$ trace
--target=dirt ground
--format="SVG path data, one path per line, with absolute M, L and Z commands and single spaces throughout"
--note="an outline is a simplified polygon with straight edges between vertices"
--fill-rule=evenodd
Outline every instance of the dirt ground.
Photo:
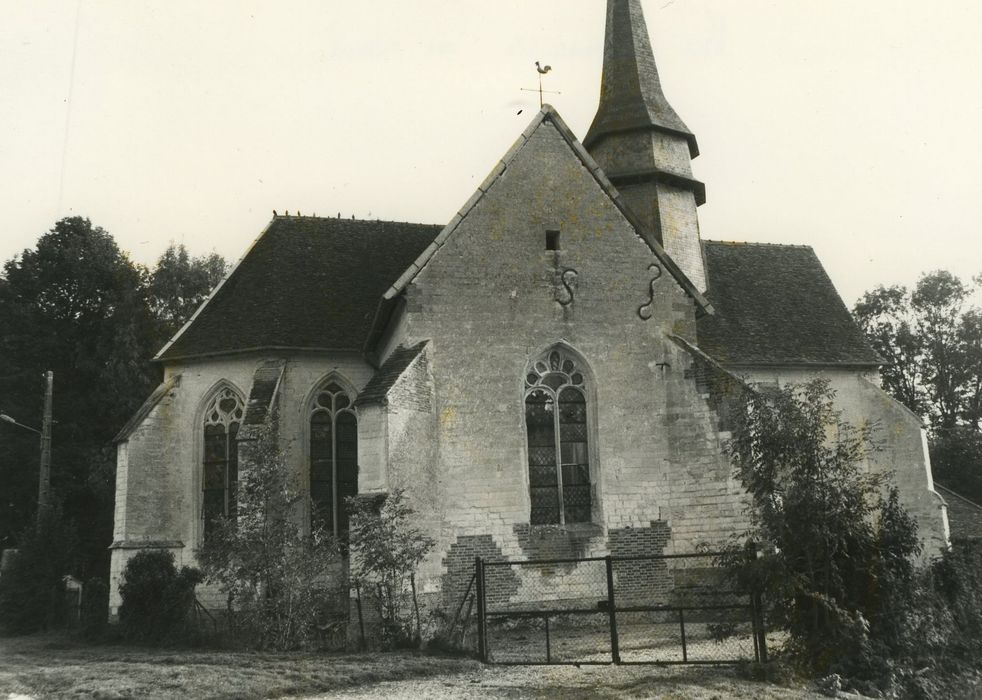
M 753 682 L 739 678 L 732 667 L 583 666 L 579 668 L 572 666 L 493 666 L 480 668 L 473 672 L 381 683 L 322 695 L 304 696 L 303 700 L 318 700 L 330 698 L 361 699 L 404 698 L 448 699 L 455 698 L 561 698 L 565 700 L 584 700 L 596 698 L 650 698 L 664 700 L 727 700 L 731 699 L 778 700 L 815 700 L 826 697 L 806 688 L 788 688 Z
M 733 667 L 583 666 L 485 666 L 473 660 L 403 652 L 358 654 L 274 653 L 154 649 L 112 645 L 92 646 L 66 637 L 36 636 L 24 638 L 0 638 L 0 700 L 61 699 L 179 698 L 183 700 L 249 698 L 387 698 L 650 698 L 706 700 L 737 698 L 760 700 L 817 700 L 824 697 L 804 688 L 786 688 L 742 679 Z

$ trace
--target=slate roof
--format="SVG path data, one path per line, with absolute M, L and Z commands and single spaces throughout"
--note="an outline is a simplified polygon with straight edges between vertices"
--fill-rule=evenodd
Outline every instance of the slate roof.
M 791 364 L 877 366 L 883 361 L 869 345 L 859 327 L 842 301 L 812 248 L 804 246 L 703 241 L 709 287 L 706 294 L 716 314 L 698 319 L 697 332 L 699 347 L 725 365 L 772 365 Z
M 384 400 L 389 391 L 403 373 L 422 352 L 427 341 L 423 341 L 411 347 L 400 346 L 394 350 L 377 371 L 359 394 L 355 402 L 355 406 L 371 403 L 377 403 Z
M 235 268 L 187 324 L 157 356 L 157 361 L 258 349 L 320 349 L 361 351 L 381 296 L 433 240 L 443 227 L 434 225 L 332 218 L 276 216 Z
M 641 129 L 654 129 L 680 135 L 687 139 L 691 157 L 699 155 L 696 139 L 669 103 L 663 92 L 643 14 L 640 0 L 610 0 L 607 5 L 604 54 L 600 101 L 597 113 L 583 143 L 589 148 L 608 134 Z
M 948 509 L 947 513 L 949 522 L 951 540 L 982 540 L 982 506 L 964 497 L 939 483 L 935 482 L 935 490 L 945 499 Z

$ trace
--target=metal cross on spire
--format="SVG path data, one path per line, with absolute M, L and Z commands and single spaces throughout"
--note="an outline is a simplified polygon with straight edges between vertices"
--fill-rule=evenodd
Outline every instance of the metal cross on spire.
M 550 65 L 542 66 L 539 61 L 535 61 L 535 65 L 538 75 L 538 89 L 528 88 L 521 88 L 522 91 L 538 92 L 540 101 L 540 110 L 544 105 L 543 94 L 560 94 L 562 92 L 543 90 L 542 76 L 550 72 L 552 69 Z

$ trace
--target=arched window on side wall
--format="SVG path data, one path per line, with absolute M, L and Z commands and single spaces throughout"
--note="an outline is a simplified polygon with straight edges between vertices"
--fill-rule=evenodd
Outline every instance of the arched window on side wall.
M 244 411 L 244 401 L 235 390 L 229 387 L 221 387 L 208 403 L 204 412 L 203 427 L 204 438 L 203 443 L 202 514 L 204 526 L 204 537 L 207 538 L 214 529 L 215 522 L 219 517 L 234 518 L 237 510 L 238 456 L 236 438 Z
M 563 524 L 591 521 L 592 497 L 587 416 L 587 398 L 584 373 L 571 356 L 559 349 L 554 349 L 532 364 L 525 378 L 525 417 L 528 441 L 529 481 L 531 500 L 530 524 Z
M 309 489 L 311 504 L 311 528 L 322 527 L 329 532 L 341 537 L 348 531 L 348 515 L 344 499 L 357 494 L 358 482 L 357 449 L 357 419 L 352 407 L 353 396 L 336 381 L 329 381 L 315 396 L 310 416 L 310 478 Z

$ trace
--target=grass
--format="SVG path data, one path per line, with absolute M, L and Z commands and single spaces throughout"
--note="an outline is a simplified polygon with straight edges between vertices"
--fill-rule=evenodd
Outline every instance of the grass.
M 353 654 L 281 653 L 158 649 L 117 645 L 92 645 L 61 635 L 0 638 L 0 700 L 19 698 L 70 698 L 74 700 L 128 698 L 179 698 L 183 700 L 234 698 L 323 697 L 371 698 L 385 700 L 407 697 L 478 699 L 527 697 L 578 700 L 598 698 L 662 698 L 668 700 L 811 700 L 823 697 L 808 688 L 771 685 L 748 680 L 733 667 L 582 666 L 486 666 L 469 659 L 433 656 L 407 652 Z
M 263 698 L 323 693 L 383 682 L 476 671 L 481 667 L 476 661 L 406 653 L 326 654 L 168 650 L 106 645 L 87 645 L 62 636 L 0 637 L 0 698 L 19 695 L 43 698 L 103 699 L 124 698 Z

